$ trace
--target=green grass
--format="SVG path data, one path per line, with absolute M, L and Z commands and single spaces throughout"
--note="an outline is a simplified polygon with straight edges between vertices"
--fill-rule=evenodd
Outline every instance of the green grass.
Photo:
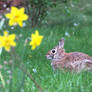
M 72 16 L 68 16 L 67 13 L 63 13 L 65 12 L 65 7 L 64 9 L 65 4 L 63 4 L 59 3 L 57 7 L 50 10 L 50 13 L 48 17 L 47 18 L 48 25 L 44 26 L 44 24 L 42 28 L 35 28 L 33 29 L 29 27 L 21 28 L 15 28 L 15 29 L 10 31 L 10 33 L 16 33 L 18 36 L 21 32 L 23 36 L 23 37 L 18 40 L 17 41 L 17 46 L 15 47 L 16 51 L 16 52 L 20 57 L 23 62 L 27 68 L 27 70 L 31 73 L 33 77 L 42 88 L 43 88 L 44 92 L 92 92 L 92 71 L 88 72 L 75 73 L 59 71 L 53 71 L 52 67 L 51 66 L 51 61 L 47 60 L 45 56 L 47 52 L 57 45 L 59 40 L 63 37 L 65 38 L 65 48 L 66 52 L 72 52 L 77 51 L 85 53 L 91 56 L 92 56 L 92 26 L 91 28 L 92 20 L 92 15 L 91 10 L 92 12 L 91 3 L 92 1 L 90 0 L 86 3 L 86 0 L 83 1 L 85 2 L 81 2 L 77 4 L 73 3 L 75 5 L 74 8 L 70 6 L 72 4 L 67 5 L 69 8 L 72 14 Z M 30 78 L 25 75 L 18 67 L 15 67 L 14 70 L 13 75 L 13 79 L 12 92 L 39 92 Z M 6 87 L 4 88 L 2 88 L 1 84 L 2 84 L 0 80 L 0 92 L 11 92 L 8 90 L 12 87 L 6 82 L 10 80 L 9 79 L 10 74 L 8 72 L 10 69 L 11 65 L 9 64 L 4 64 L 4 60 L 5 61 L 9 62 L 10 58 L 10 55 L 3 50 L 2 54 L 0 57 L 0 65 L 3 65 L 3 67 L 0 71 L 1 71 L 6 83 Z M 40 33 L 40 34 L 44 36 L 44 38 L 41 45 L 33 51 L 32 51 L 30 46 L 28 42 L 25 48 L 24 45 L 25 39 L 33 33 L 34 33 L 35 29 L 38 29 Z M 76 27 L 72 25 L 75 23 L 80 23 L 80 25 Z M 65 36 L 65 32 L 68 32 L 70 35 L 70 37 Z M 33 68 L 37 70 L 37 72 L 33 72 Z M 11 29 L 7 28 L 8 29 L 10 30 Z M 90 5 L 88 6 L 85 5 Z
M 52 25 L 57 25 L 66 26 L 64 25 L 68 26 L 66 25 L 73 26 L 74 24 L 75 23 L 79 23 L 80 26 L 91 26 L 92 22 L 92 4 L 91 6 L 92 1 L 90 0 L 86 1 L 86 0 L 81 1 L 81 0 L 70 0 L 66 2 L 68 3 L 62 3 L 62 0 L 58 0 L 57 2 L 56 0 L 57 6 L 55 8 L 51 8 L 49 12 L 49 14 L 47 18 L 48 26 L 50 23 L 50 27 Z M 75 2 L 77 1 L 77 3 Z
M 23 46 L 25 38 L 29 36 L 30 36 L 30 34 L 34 32 L 35 29 L 28 29 L 30 28 L 19 29 L 18 27 L 17 31 L 13 30 L 13 32 L 16 32 L 16 34 L 22 33 L 23 35 L 23 36 L 17 43 L 16 51 L 21 58 L 22 58 L 23 62 L 27 68 L 34 78 L 42 88 L 43 88 L 44 92 L 91 92 L 92 90 L 92 72 L 83 72 L 78 74 L 74 73 L 58 71 L 53 71 L 53 70 L 50 64 L 52 62 L 48 60 L 47 60 L 45 56 L 48 51 L 49 50 L 58 44 L 58 42 L 63 36 L 65 39 L 65 48 L 66 52 L 71 52 L 78 51 L 86 53 L 92 56 L 92 27 L 88 27 L 78 28 L 73 29 L 68 27 L 67 28 L 58 26 L 54 26 L 56 27 L 48 27 L 36 28 L 39 30 L 40 34 L 44 36 L 44 38 L 42 44 L 37 48 L 33 51 L 32 52 L 30 45 L 29 47 L 28 43 L 26 47 Z M 37 89 L 32 81 L 17 67 L 16 66 L 14 70 L 13 83 L 13 92 L 21 92 L 20 89 L 20 85 L 22 85 L 22 86 L 21 90 L 23 87 L 24 92 L 38 92 L 38 89 Z M 6 81 L 10 78 L 9 77 L 7 72 L 9 69 L 9 65 L 5 66 L 5 64 L 3 64 L 4 60 L 8 60 L 10 58 L 8 54 L 4 51 L 1 56 L 0 59 L 0 61 L 4 67 L 7 67 L 8 69 L 6 70 L 2 69 L 2 74 L 7 78 L 5 79 Z M 9 92 L 8 90 L 9 86 L 6 84 L 7 85 L 5 89 L 0 91 L 2 92 L 6 92 L 5 90 L 7 89 L 7 92 L 8 92 Z M 64 32 L 69 32 L 70 36 L 71 37 L 66 37 L 64 34 L 66 33 Z M 35 69 L 38 71 L 36 73 L 32 70 Z M 21 83 L 22 82 L 24 83 Z

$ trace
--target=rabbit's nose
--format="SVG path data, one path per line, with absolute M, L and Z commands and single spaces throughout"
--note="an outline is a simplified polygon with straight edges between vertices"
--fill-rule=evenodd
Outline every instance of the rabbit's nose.
M 45 55 L 48 56 L 48 54 Z
M 46 55 L 46 56 L 50 55 L 50 53 L 49 51 Z

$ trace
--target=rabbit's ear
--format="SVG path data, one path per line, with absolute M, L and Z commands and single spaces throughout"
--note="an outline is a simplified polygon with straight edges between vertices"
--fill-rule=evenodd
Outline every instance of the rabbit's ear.
M 59 42 L 59 48 L 64 48 L 64 38 L 62 38 Z

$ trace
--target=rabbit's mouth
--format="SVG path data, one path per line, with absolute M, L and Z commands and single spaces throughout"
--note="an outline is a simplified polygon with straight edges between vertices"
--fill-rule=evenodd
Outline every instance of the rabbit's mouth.
M 47 56 L 49 55 L 45 56 L 47 57 L 47 59 L 51 60 L 55 57 L 53 56 Z

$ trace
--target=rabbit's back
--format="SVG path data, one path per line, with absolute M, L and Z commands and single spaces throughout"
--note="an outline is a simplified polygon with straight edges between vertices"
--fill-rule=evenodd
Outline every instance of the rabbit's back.
M 72 53 L 67 53 L 65 57 L 66 59 L 66 60 L 74 62 L 77 61 L 81 61 L 86 59 L 87 60 L 92 60 L 92 57 L 91 57 L 84 53 L 78 52 L 70 52 Z
M 54 69 L 58 69 L 56 68 L 60 69 L 63 68 L 61 69 L 65 68 L 68 69 L 72 71 L 72 70 L 78 72 L 82 71 L 83 70 L 91 70 L 92 68 L 92 57 L 91 57 L 86 54 L 79 52 L 73 52 L 69 53 L 66 53 L 64 57 L 61 59 L 57 61 L 52 61 L 52 65 Z

